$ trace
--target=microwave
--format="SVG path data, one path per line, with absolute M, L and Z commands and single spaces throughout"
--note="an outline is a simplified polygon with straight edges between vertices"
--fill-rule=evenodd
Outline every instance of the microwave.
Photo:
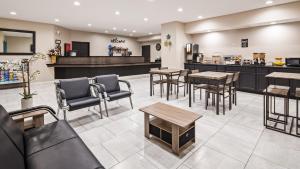
M 300 67 L 300 58 L 286 58 L 285 60 L 286 66 L 299 67 Z

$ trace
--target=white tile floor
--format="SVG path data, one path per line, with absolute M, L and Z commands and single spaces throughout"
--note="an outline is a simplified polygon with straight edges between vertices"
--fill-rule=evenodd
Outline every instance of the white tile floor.
M 98 109 L 90 111 L 87 109 L 71 112 L 68 115 L 69 122 L 99 160 L 106 168 L 121 169 L 200 169 L 300 169 L 300 139 L 295 137 L 264 129 L 263 124 L 263 109 L 262 96 L 253 94 L 238 92 L 238 105 L 233 107 L 231 111 L 226 110 L 226 115 L 216 115 L 213 106 L 206 110 L 204 108 L 204 101 L 196 100 L 191 109 L 188 106 L 188 97 L 184 97 L 181 90 L 178 101 L 173 95 L 168 103 L 165 98 L 158 97 L 159 90 L 156 88 L 156 96 L 149 97 L 149 78 L 147 74 L 142 76 L 124 77 L 132 83 L 134 94 L 133 98 L 134 110 L 130 110 L 130 105 L 128 99 L 121 100 L 117 102 L 108 103 L 110 116 L 103 119 L 97 114 Z M 196 143 L 188 149 L 179 157 L 172 154 L 169 148 L 155 140 L 148 140 L 144 138 L 143 131 L 143 114 L 137 110 L 142 107 L 159 101 L 184 108 L 198 113 L 204 116 L 196 122 Z M 34 97 L 34 105 L 48 105 L 56 109 L 56 101 L 53 82 L 46 82 L 33 84 L 33 91 L 37 91 L 38 95 Z M 8 111 L 20 108 L 20 89 L 0 90 L 0 102 Z M 47 116 L 47 122 L 50 122 L 50 116 Z M 294 111 L 294 106 L 290 106 L 291 111 Z M 196 95 L 198 99 L 200 95 Z

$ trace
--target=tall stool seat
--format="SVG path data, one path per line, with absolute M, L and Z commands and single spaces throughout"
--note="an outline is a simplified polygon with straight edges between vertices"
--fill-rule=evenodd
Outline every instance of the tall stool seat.
M 285 132 L 288 124 L 289 110 L 289 103 L 290 87 L 277 85 L 270 85 L 263 91 L 264 95 L 264 124 L 266 127 L 274 130 L 283 131 Z M 278 106 L 281 104 L 276 103 L 276 98 L 283 98 L 284 102 L 283 105 L 284 105 L 284 109 L 281 113 L 277 111 L 276 110 L 276 106 Z M 282 124 L 283 128 L 278 127 L 278 124 Z M 272 125 L 269 124 L 272 123 Z

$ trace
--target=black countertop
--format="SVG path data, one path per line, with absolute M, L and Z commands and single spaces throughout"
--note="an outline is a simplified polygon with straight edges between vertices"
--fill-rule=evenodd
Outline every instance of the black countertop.
M 187 64 L 194 64 L 201 65 L 216 66 L 225 66 L 240 67 L 251 67 L 266 68 L 284 68 L 282 69 L 287 68 L 296 69 L 300 69 L 300 67 L 288 66 L 281 66 L 265 65 L 254 65 L 256 64 L 245 65 L 229 64 L 213 64 L 197 63 L 184 63 Z
M 118 67 L 131 66 L 135 66 L 152 65 L 159 65 L 162 63 L 151 62 L 149 63 L 136 63 L 114 64 L 47 64 L 48 67 Z

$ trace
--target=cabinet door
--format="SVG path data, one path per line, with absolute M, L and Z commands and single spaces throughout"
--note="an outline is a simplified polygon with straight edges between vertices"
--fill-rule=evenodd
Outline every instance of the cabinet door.
M 257 69 L 256 84 L 257 82 L 256 86 L 257 84 L 257 90 L 258 92 L 262 92 L 265 88 L 266 90 L 267 84 L 266 77 L 264 77 L 270 73 L 270 68 L 266 67 L 258 67 Z

